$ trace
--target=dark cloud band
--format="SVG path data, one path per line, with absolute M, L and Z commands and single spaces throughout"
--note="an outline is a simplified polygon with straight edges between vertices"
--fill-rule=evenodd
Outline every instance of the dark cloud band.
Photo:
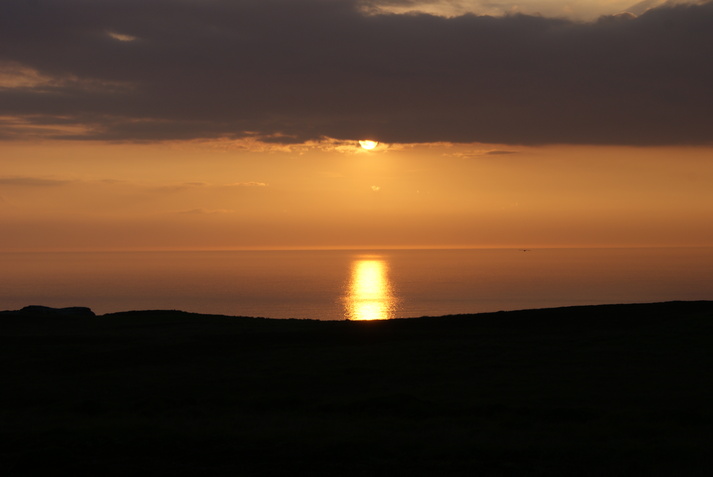
M 279 142 L 299 142 L 326 136 L 341 139 L 370 137 L 387 142 L 483 142 L 525 144 L 563 143 L 582 144 L 710 144 L 713 125 L 713 63 L 709 60 L 713 38 L 713 2 L 656 8 L 638 17 L 616 16 L 588 23 L 521 15 L 498 18 L 472 15 L 450 18 L 422 15 L 364 15 L 357 0 L 103 0 L 4 0 L 0 6 L 0 59 L 7 73 L 0 92 L 0 116 L 21 118 L 38 126 L 51 124 L 54 137 L 114 140 L 149 140 L 260 136 Z M 0 137 L 19 137 L 17 131 Z

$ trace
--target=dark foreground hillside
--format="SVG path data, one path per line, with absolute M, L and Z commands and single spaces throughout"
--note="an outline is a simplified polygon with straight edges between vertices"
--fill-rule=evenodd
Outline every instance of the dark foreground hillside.
M 711 475 L 713 439 L 713 302 L 675 302 L 655 304 L 598 306 L 374 322 L 329 322 L 219 317 L 167 311 L 131 312 L 94 317 L 89 313 L 4 312 L 0 314 L 0 362 L 3 368 L 0 398 L 0 475 L 125 476 L 140 472 L 155 476 L 264 476 L 272 475 L 387 476 L 511 476 L 672 476 Z

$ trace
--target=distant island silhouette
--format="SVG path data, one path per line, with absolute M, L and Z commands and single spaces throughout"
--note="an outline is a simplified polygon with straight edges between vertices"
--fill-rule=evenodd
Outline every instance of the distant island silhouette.
M 222 475 L 314 475 L 323 476 L 404 475 L 427 476 L 498 475 L 554 476 L 709 475 L 712 435 L 713 301 L 585 306 L 364 322 L 253 318 L 198 314 L 172 310 L 128 311 L 97 316 L 86 307 L 56 308 L 33 306 L 0 312 L 0 351 L 5 368 L 0 410 L 3 420 L 1 471 L 3 475 L 36 475 L 44 471 L 72 475 L 126 475 L 138 468 L 157 476 Z

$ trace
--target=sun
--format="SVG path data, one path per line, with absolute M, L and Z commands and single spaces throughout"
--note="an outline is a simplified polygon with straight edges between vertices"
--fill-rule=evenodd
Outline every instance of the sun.
M 361 147 L 362 148 L 366 150 L 372 150 L 377 147 L 378 143 L 378 141 L 368 140 L 359 140 L 358 142 Z

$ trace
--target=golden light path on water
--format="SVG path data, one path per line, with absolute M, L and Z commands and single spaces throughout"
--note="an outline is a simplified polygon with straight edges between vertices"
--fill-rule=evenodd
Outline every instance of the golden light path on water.
M 391 285 L 388 276 L 388 267 L 386 261 L 378 258 L 369 258 L 367 259 L 356 259 L 352 264 L 349 284 L 345 298 L 345 316 L 351 320 L 380 320 L 393 318 L 397 300 L 393 294 Z

